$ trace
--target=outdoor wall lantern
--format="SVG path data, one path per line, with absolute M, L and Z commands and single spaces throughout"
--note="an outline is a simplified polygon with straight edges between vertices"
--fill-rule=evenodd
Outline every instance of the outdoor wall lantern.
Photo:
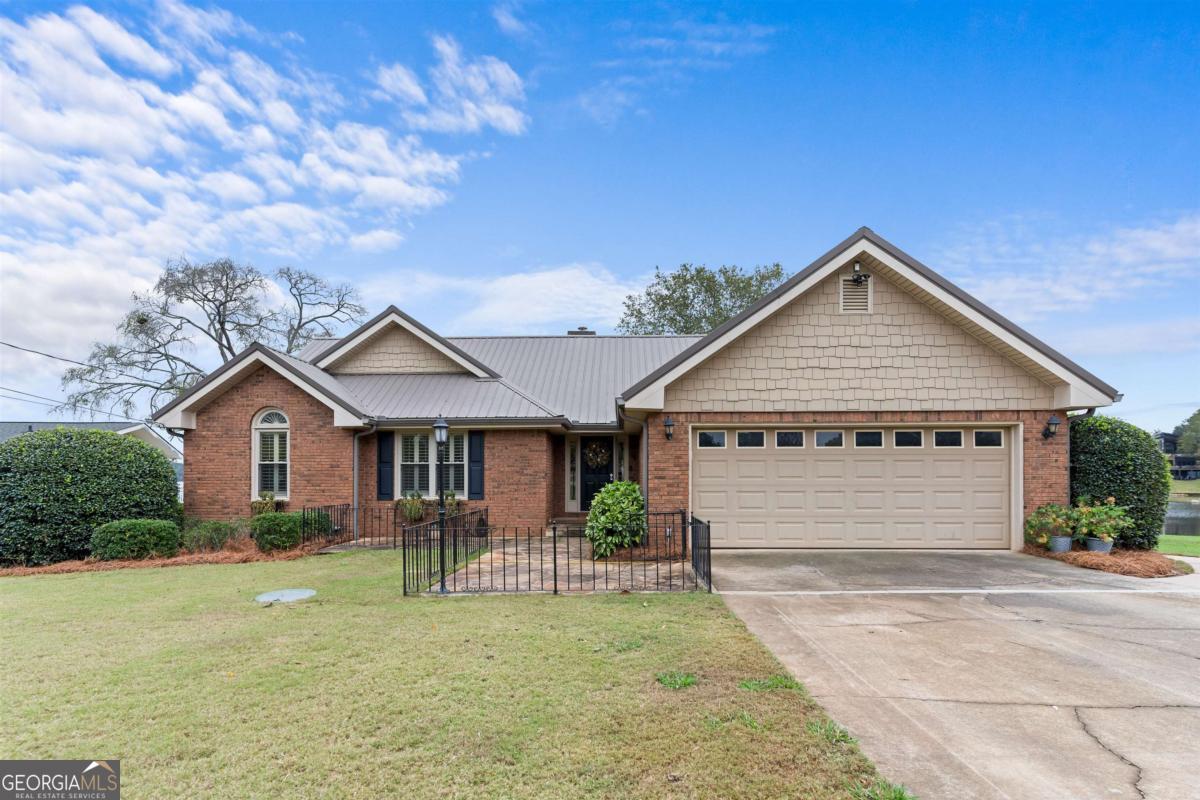
M 1053 437 L 1056 435 L 1061 422 L 1060 418 L 1052 414 L 1048 420 L 1042 433 L 1043 439 L 1048 439 Z
M 673 434 L 674 422 L 670 415 L 665 417 L 663 422 L 665 434 L 667 440 L 672 440 Z

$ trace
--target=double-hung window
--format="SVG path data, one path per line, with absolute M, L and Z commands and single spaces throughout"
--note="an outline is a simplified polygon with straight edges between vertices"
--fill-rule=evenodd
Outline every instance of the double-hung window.
M 280 411 L 271 409 L 260 413 L 254 424 L 255 465 L 254 478 L 255 485 L 253 495 L 257 497 L 264 492 L 272 493 L 277 499 L 286 499 L 289 491 L 289 426 L 287 417 Z
M 400 456 L 400 492 L 403 497 L 415 491 L 424 496 L 429 496 L 431 484 L 430 434 L 420 434 L 403 434 L 398 437 Z
M 444 459 L 445 467 L 445 490 L 453 491 L 458 498 L 465 499 L 466 495 L 466 434 L 452 434 L 448 437 Z

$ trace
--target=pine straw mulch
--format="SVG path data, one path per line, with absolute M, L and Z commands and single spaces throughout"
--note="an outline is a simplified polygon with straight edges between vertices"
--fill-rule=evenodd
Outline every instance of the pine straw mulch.
M 0 577 L 8 577 L 86 572 L 94 572 L 127 569 L 183 566 L 207 564 L 235 564 L 255 562 L 295 560 L 315 553 L 319 545 L 266 553 L 259 551 L 253 541 L 246 537 L 230 541 L 223 550 L 211 552 L 188 553 L 169 558 L 155 558 L 105 561 L 90 559 L 66 561 L 44 566 L 32 567 L 19 566 L 0 568 Z
M 1075 566 L 1128 576 L 1144 578 L 1171 577 L 1190 573 L 1180 569 L 1180 563 L 1156 551 L 1114 549 L 1109 554 L 1090 552 L 1080 548 L 1066 553 L 1051 553 L 1044 549 L 1027 544 L 1022 551 L 1027 554 L 1061 561 Z

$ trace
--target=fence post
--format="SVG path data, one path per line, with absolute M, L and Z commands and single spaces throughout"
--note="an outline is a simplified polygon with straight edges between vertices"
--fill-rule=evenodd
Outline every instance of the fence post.
M 402 571 L 403 581 L 403 595 L 408 596 L 408 580 L 407 557 L 408 551 L 405 533 L 405 529 L 401 528 Z
M 440 581 L 439 592 L 443 594 L 447 593 L 446 580 L 446 570 L 445 557 L 446 553 L 445 530 L 445 516 L 443 511 L 438 521 L 439 537 L 439 563 Z
M 558 540 L 557 533 L 557 526 L 555 523 L 552 527 L 552 532 L 553 572 L 553 594 L 558 595 L 558 581 L 557 558 L 557 544 Z
M 681 521 L 681 536 L 682 558 L 686 559 L 688 554 L 688 541 L 689 527 L 686 509 L 680 509 L 679 513 Z

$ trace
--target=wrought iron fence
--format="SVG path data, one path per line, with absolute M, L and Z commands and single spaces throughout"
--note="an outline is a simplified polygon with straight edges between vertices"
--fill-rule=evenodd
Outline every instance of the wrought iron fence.
M 711 591 L 709 524 L 682 511 L 649 513 L 646 519 L 646 532 L 640 544 L 618 550 L 605 558 L 596 556 L 582 526 L 521 527 L 487 525 L 486 519 L 448 521 L 443 531 L 436 521 L 401 529 L 405 595 L 431 591 L 442 593 L 656 591 Z
M 303 545 L 315 544 L 332 545 L 354 540 L 353 522 L 354 512 L 353 506 L 347 503 L 303 508 L 301 514 L 301 540 Z

